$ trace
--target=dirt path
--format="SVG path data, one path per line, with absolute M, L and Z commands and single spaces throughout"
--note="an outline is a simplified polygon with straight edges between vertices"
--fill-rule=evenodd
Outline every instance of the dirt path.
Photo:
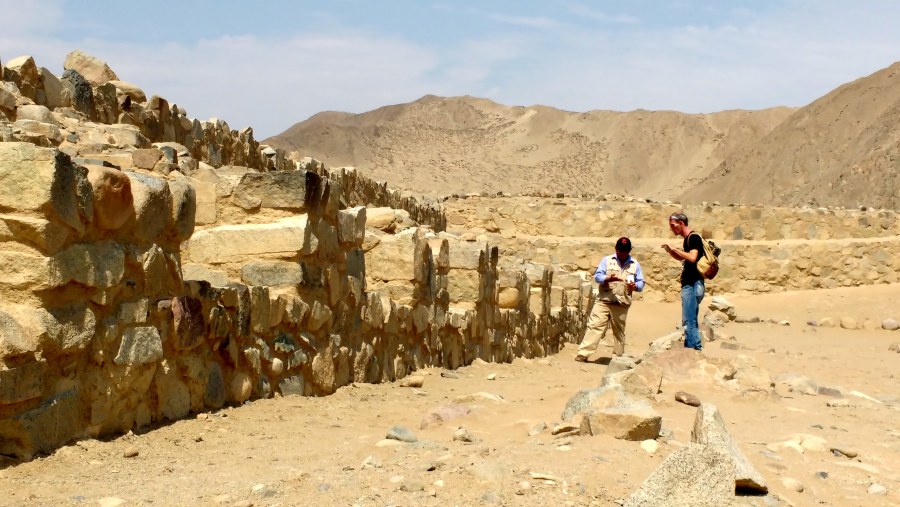
M 601 436 L 556 437 L 550 433 L 567 401 L 579 389 L 597 386 L 606 368 L 598 357 L 593 363 L 574 363 L 574 345 L 553 357 L 502 364 L 478 363 L 450 372 L 435 368 L 417 372 L 425 378 L 422 388 L 400 387 L 400 383 L 347 386 L 328 398 L 285 397 L 254 402 L 107 441 L 82 441 L 63 448 L 50 456 L 0 470 L 0 505 L 285 505 L 613 505 L 627 497 L 668 454 L 689 441 L 695 409 L 673 401 L 673 392 L 684 389 L 718 406 L 732 434 L 783 505 L 898 505 L 900 499 L 900 355 L 887 349 L 900 339 L 900 332 L 815 327 L 805 324 L 809 319 L 852 317 L 861 323 L 899 317 L 900 285 L 731 298 L 740 316 L 791 321 L 789 326 L 767 322 L 726 325 L 741 350 L 726 349 L 716 342 L 706 345 L 705 356 L 727 360 L 743 354 L 752 358 L 774 378 L 789 371 L 806 375 L 820 385 L 843 390 L 847 407 L 828 407 L 829 398 L 777 390 L 779 396 L 751 400 L 711 383 L 663 385 L 654 406 L 663 416 L 664 435 L 651 455 L 637 443 Z M 649 341 L 674 329 L 680 311 L 677 303 L 639 302 L 629 316 L 629 353 L 641 354 Z M 795 433 L 812 434 L 858 456 L 852 459 L 829 452 L 798 451 L 776 445 Z M 472 411 L 468 415 L 422 428 L 423 417 L 432 409 L 460 403 Z M 384 441 L 386 435 L 395 425 L 408 429 L 418 442 Z M 453 439 L 461 425 L 475 442 Z M 799 492 L 784 478 L 796 479 L 805 491 Z

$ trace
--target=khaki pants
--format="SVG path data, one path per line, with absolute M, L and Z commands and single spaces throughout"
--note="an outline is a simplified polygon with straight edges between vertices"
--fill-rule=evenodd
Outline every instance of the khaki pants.
M 605 336 L 608 329 L 612 328 L 614 340 L 613 353 L 617 356 L 623 355 L 625 348 L 625 331 L 626 319 L 629 306 L 608 303 L 601 301 L 596 301 L 590 314 L 584 338 L 579 346 L 578 355 L 587 357 L 593 354 Z

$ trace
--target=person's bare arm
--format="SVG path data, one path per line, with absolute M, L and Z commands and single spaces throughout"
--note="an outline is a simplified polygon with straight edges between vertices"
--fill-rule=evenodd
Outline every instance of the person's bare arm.
M 696 262 L 699 255 L 699 250 L 693 249 L 687 252 L 674 248 L 668 244 L 663 244 L 662 248 L 666 250 L 673 258 L 677 260 L 681 260 L 691 262 Z

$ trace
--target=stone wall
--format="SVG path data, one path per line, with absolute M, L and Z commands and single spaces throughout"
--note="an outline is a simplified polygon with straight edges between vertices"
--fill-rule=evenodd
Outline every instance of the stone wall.
M 157 154 L 134 150 L 117 160 L 131 163 L 126 171 L 82 158 L 78 164 L 61 150 L 20 142 L 0 143 L 0 300 L 0 455 L 21 460 L 51 450 L 73 438 L 112 434 L 274 394 L 326 395 L 351 382 L 391 382 L 425 366 L 459 367 L 476 359 L 507 361 L 556 353 L 563 342 L 576 340 L 585 318 L 576 307 L 550 308 L 552 272 L 542 270 L 540 311 L 531 312 L 526 300 L 503 308 L 499 303 L 499 250 L 484 243 L 473 253 L 477 285 L 466 305 L 452 307 L 449 293 L 452 264 L 449 241 L 422 227 L 390 238 L 405 243 L 394 262 L 407 268 L 403 285 L 410 291 L 402 303 L 367 287 L 366 209 L 342 207 L 341 178 L 325 178 L 310 170 L 260 171 L 234 166 L 185 168 L 156 160 Z M 533 285 L 522 272 L 512 283 L 524 291 Z
M 796 209 L 755 206 L 689 206 L 631 201 L 599 201 L 568 197 L 559 198 L 471 197 L 446 200 L 448 232 L 498 245 L 504 254 L 499 269 L 517 271 L 534 264 L 553 266 L 556 275 L 553 293 L 554 306 L 561 304 L 561 293 L 567 293 L 569 303 L 589 294 L 592 275 L 602 257 L 612 253 L 615 239 L 621 235 L 631 236 L 635 246 L 633 253 L 644 269 L 647 286 L 641 298 L 674 300 L 678 294 L 680 266 L 659 248 L 663 242 L 678 244 L 681 240 L 673 237 L 668 229 L 667 216 L 684 208 L 691 221 L 691 225 L 723 249 L 720 274 L 706 286 L 711 293 L 758 293 L 898 282 L 897 270 L 900 265 L 900 233 L 896 213 L 888 210 Z
M 610 201 L 572 197 L 550 198 L 524 197 L 471 197 L 446 199 L 443 203 L 447 213 L 448 231 L 456 233 L 496 233 L 504 236 L 525 235 L 567 237 L 616 237 L 624 235 L 634 238 L 670 238 L 666 217 L 674 212 L 684 210 L 691 220 L 691 226 L 704 232 L 711 240 L 818 240 L 856 238 L 890 237 L 900 235 L 900 221 L 893 210 L 855 210 L 828 208 L 806 208 L 800 209 L 757 206 L 681 205 L 622 200 Z

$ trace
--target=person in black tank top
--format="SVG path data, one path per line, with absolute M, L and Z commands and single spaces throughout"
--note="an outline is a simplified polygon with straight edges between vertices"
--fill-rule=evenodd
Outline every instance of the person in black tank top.
M 699 307 L 705 293 L 705 284 L 696 267 L 696 263 L 704 254 L 702 239 L 698 234 L 692 232 L 688 224 L 688 217 L 682 211 L 669 216 L 669 227 L 673 234 L 683 238 L 682 249 L 677 249 L 668 244 L 663 244 L 662 248 L 673 258 L 683 262 L 681 277 L 682 323 L 685 333 L 684 347 L 698 350 L 702 350 L 702 342 L 700 337 L 698 321 Z

